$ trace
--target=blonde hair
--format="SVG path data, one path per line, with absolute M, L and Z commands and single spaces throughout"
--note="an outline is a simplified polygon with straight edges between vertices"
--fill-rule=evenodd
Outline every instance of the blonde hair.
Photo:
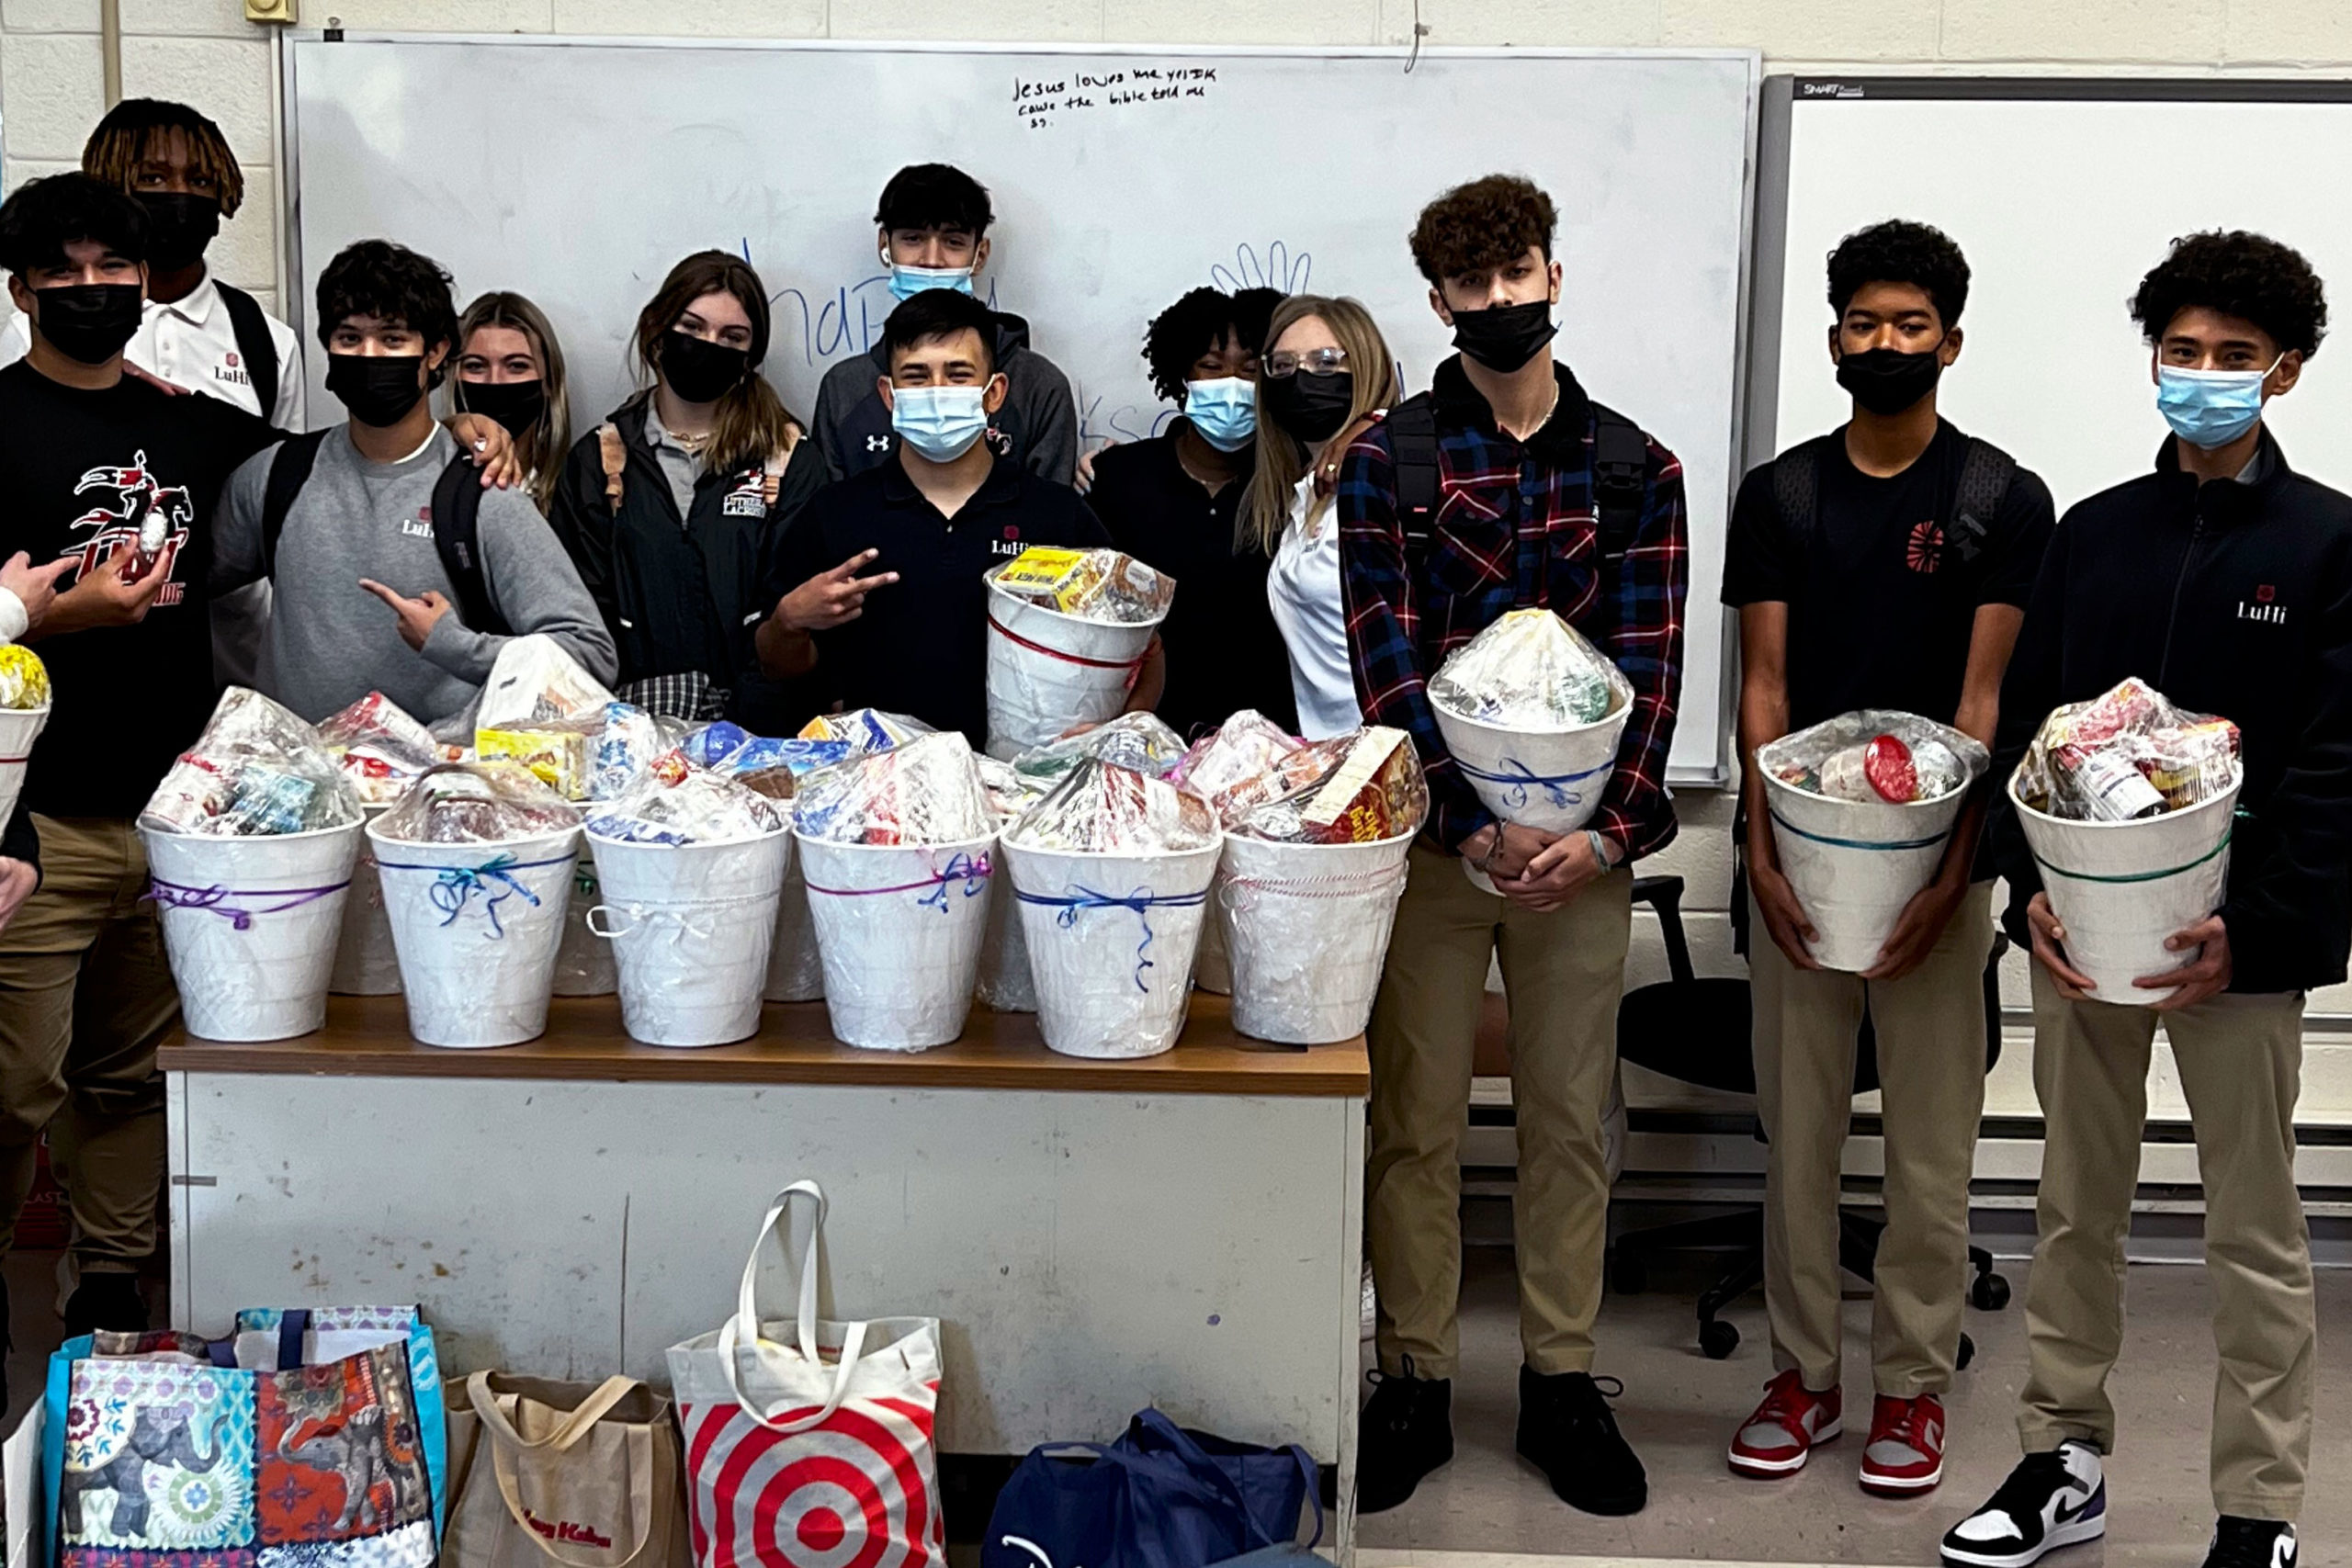
M 771 318 L 766 291 L 756 271 L 746 261 L 725 251 L 710 250 L 690 255 L 675 265 L 639 317 L 633 344 L 639 368 L 649 389 L 658 378 L 659 351 L 664 338 L 696 299 L 715 292 L 728 292 L 741 305 L 752 325 L 752 335 L 745 377 L 718 399 L 704 457 L 707 469 L 722 473 L 768 464 L 771 458 L 791 451 L 806 427 L 787 408 L 760 371 L 770 342 Z
M 1350 435 L 1372 412 L 1393 407 L 1402 395 L 1393 355 L 1369 310 L 1356 299 L 1297 295 L 1284 299 L 1272 313 L 1261 357 L 1258 385 L 1263 408 L 1264 358 L 1290 328 L 1309 318 L 1321 319 L 1346 354 L 1348 370 L 1353 375 L 1353 399 L 1348 419 L 1332 440 Z M 1243 534 L 1271 557 L 1289 523 L 1294 493 L 1312 457 L 1301 442 L 1270 421 L 1261 421 L 1253 472 L 1241 504 L 1240 524 Z M 1310 506 L 1310 520 L 1329 503 L 1328 496 L 1317 498 Z
M 515 440 L 516 455 L 529 477 L 533 498 L 544 514 L 549 507 L 571 439 L 565 362 L 559 344 L 544 312 L 525 296 L 511 291 L 491 291 L 469 303 L 459 320 L 453 359 L 461 359 L 474 333 L 484 328 L 503 328 L 519 332 L 528 342 L 541 370 L 544 407 L 538 421 Z M 448 380 L 452 412 L 465 412 L 465 383 L 453 366 Z

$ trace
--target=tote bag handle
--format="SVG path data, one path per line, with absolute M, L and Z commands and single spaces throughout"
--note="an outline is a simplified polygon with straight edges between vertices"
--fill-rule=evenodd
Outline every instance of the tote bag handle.
M 628 1554 L 616 1563 L 585 1562 L 566 1554 L 537 1529 L 523 1502 L 513 1465 L 513 1451 L 565 1453 L 621 1400 L 642 1385 L 638 1381 L 616 1375 L 607 1379 L 544 1438 L 535 1441 L 522 1438 L 490 1388 L 490 1373 L 479 1371 L 468 1378 L 469 1400 L 485 1432 L 491 1436 L 493 1473 L 505 1506 L 525 1538 L 545 1558 L 566 1568 L 631 1568 L 644 1558 L 655 1530 L 653 1484 L 654 1457 L 651 1430 L 642 1423 L 628 1423 L 625 1431 L 631 1463 L 630 1517 L 639 1523 L 639 1533 Z
M 741 1381 L 741 1352 L 748 1348 L 756 1358 L 763 1350 L 756 1295 L 761 1252 L 780 1220 L 787 1220 L 794 1197 L 808 1197 L 816 1210 L 801 1264 L 796 1323 L 799 1352 L 809 1368 L 822 1370 L 817 1316 L 820 1245 L 828 1204 L 816 1182 L 804 1179 L 792 1184 L 775 1195 L 754 1239 L 740 1281 L 736 1314 L 720 1328 L 718 1348 L 726 1367 L 729 1388 L 742 1412 L 763 1428 L 786 1435 L 809 1430 L 833 1416 L 845 1398 L 861 1356 L 868 1325 L 864 1322 L 848 1323 L 831 1389 L 822 1405 L 799 1418 L 778 1419 L 775 1412 L 797 1403 L 788 1397 L 763 1410 L 744 1392 Z M 789 1234 L 778 1237 L 789 1260 Z
M 1250 1510 L 1245 1497 L 1211 1455 L 1165 1413 L 1153 1406 L 1135 1415 L 1130 1425 L 1158 1438 L 1193 1471 L 1212 1476 L 1240 1512 L 1252 1537 L 1267 1536 Z M 1320 1475 L 1310 1455 L 1299 1445 L 1292 1444 L 1267 1452 L 1289 1458 L 1303 1480 L 1305 1498 L 1313 1510 L 1315 1531 L 1306 1547 L 1320 1544 L 1326 1523 L 1320 1495 Z M 1262 1540 L 1265 1545 L 1284 1544 L 1269 1539 Z

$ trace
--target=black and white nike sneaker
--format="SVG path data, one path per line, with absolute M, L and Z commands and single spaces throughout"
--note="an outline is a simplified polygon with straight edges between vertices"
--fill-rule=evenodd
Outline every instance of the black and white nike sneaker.
M 2295 1526 L 2282 1522 L 2221 1516 L 2205 1560 L 2205 1568 L 2298 1568 L 2299 1542 Z
M 1984 1506 L 1951 1529 L 1940 1543 L 1943 1562 L 1971 1568 L 2027 1568 L 2053 1550 L 2099 1538 L 2105 1531 L 2107 1503 L 2100 1456 L 2089 1444 L 2069 1439 L 2054 1451 L 2027 1455 Z

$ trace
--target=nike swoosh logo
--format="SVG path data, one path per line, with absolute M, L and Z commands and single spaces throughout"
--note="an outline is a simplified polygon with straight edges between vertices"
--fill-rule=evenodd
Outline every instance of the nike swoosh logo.
M 2086 1499 L 2070 1508 L 2063 1503 L 2059 1505 L 2054 1513 L 2053 1524 L 2060 1526 L 2073 1523 L 2084 1514 L 2089 1506 L 2089 1499 Z

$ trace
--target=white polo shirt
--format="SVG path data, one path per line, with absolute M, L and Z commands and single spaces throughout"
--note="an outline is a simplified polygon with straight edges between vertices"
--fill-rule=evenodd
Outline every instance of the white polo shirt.
M 141 327 L 126 346 L 125 356 L 131 364 L 164 381 L 220 399 L 247 412 L 261 414 L 281 430 L 300 429 L 302 375 L 298 341 L 291 329 L 273 317 L 265 317 L 277 357 L 279 381 L 274 408 L 261 410 L 241 355 L 232 318 L 209 272 L 187 296 L 169 303 L 145 302 Z M 29 351 L 28 319 L 17 311 L 0 333 L 0 366 L 15 363 Z

